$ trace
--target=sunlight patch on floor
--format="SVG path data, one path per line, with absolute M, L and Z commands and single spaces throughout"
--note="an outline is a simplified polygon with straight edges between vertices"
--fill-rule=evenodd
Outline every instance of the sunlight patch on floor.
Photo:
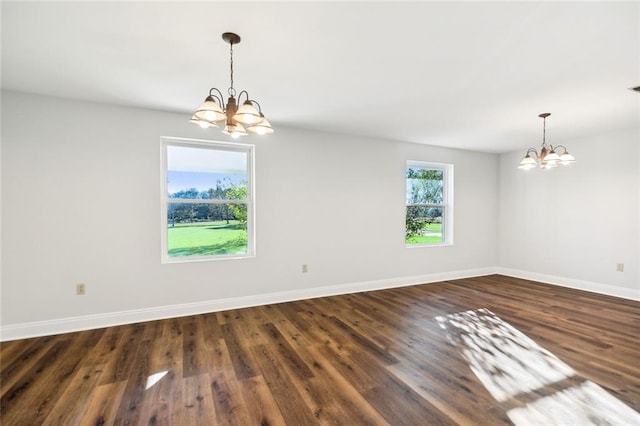
M 593 424 L 602 425 L 640 425 L 640 414 L 623 403 L 596 384 L 590 381 L 586 381 L 579 386 L 575 386 L 529 403 L 524 407 L 511 409 L 507 413 L 510 420 L 519 426 L 536 426 L 544 424 L 583 425 Z
M 436 320 L 442 329 L 446 330 L 448 339 L 460 349 L 462 355 L 475 375 L 496 400 L 515 406 L 507 411 L 509 418 L 517 425 L 564 424 L 582 424 L 615 425 L 640 424 L 640 414 L 629 407 L 593 382 L 580 378 L 573 369 L 528 337 L 487 309 L 480 309 L 436 317 Z
M 164 376 L 168 374 L 168 371 L 161 371 L 163 372 L 156 373 L 151 375 L 147 378 L 145 390 L 149 389 L 162 379 Z
M 574 375 L 574 370 L 522 333 L 486 309 L 480 309 L 475 311 L 468 311 L 435 318 L 441 327 L 449 331 L 448 338 L 463 348 L 462 352 L 471 369 L 495 399 L 502 402 L 521 393 L 529 392 Z

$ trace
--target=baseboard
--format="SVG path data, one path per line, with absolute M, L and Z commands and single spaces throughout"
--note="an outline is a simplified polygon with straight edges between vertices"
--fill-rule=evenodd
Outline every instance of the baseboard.
M 575 279 L 520 270 L 515 269 L 498 267 L 494 269 L 494 273 L 518 278 L 530 280 L 553 285 L 586 291 L 633 300 L 640 301 L 640 289 L 632 289 Z
M 630 289 L 575 279 L 501 267 L 490 267 L 465 270 L 369 281 L 249 296 L 165 306 L 150 308 L 41 321 L 0 326 L 0 341 L 6 341 L 86 330 L 126 324 L 207 313 L 283 302 L 386 289 L 494 274 L 498 274 L 623 298 L 640 301 L 640 290 Z
M 385 289 L 493 274 L 496 268 L 491 267 L 396 278 L 344 284 L 257 295 L 166 306 L 58 319 L 0 326 L 0 341 L 6 341 L 86 330 L 126 324 L 207 313 L 284 302 L 368 291 Z

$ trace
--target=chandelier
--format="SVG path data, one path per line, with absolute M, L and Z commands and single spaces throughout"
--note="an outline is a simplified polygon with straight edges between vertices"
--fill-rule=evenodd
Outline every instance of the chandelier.
M 228 90 L 227 104 L 223 104 L 223 96 L 218 88 L 211 88 L 208 96 L 189 121 L 203 128 L 218 127 L 218 123 L 224 123 L 224 128 L 222 132 L 235 138 L 252 133 L 262 135 L 275 132 L 264 116 L 259 103 L 249 97 L 248 92 L 244 90 L 240 92 L 236 99 L 236 91 L 234 87 L 233 70 L 233 46 L 241 41 L 240 36 L 234 33 L 227 32 L 222 34 L 222 39 L 230 45 L 230 86 Z M 240 105 L 244 94 L 245 101 Z
M 542 113 L 537 116 L 543 118 L 543 138 L 542 145 L 539 155 L 535 148 L 529 148 L 527 151 L 525 156 L 520 163 L 518 168 L 528 170 L 537 166 L 543 169 L 548 169 L 557 166 L 558 164 L 567 165 L 576 161 L 574 157 L 570 154 L 564 145 L 558 145 L 554 146 L 546 144 L 546 118 L 550 116 L 550 113 Z M 556 151 L 562 150 L 560 154 Z M 534 157 L 531 156 L 532 153 Z

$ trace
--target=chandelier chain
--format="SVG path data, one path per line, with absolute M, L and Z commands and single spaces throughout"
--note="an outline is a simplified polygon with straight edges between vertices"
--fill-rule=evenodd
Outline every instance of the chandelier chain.
M 228 91 L 230 97 L 235 97 L 236 93 L 236 92 L 233 86 L 234 82 L 233 73 L 234 73 L 233 60 L 233 42 L 230 42 L 230 87 Z

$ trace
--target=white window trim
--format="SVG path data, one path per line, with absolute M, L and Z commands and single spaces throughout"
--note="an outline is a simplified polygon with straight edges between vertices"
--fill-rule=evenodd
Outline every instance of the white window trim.
M 256 256 L 255 243 L 255 176 L 254 145 L 238 143 L 162 136 L 161 140 L 160 155 L 161 167 L 160 203 L 161 253 L 161 263 L 165 264 L 208 261 L 213 261 L 252 258 Z M 167 229 L 168 218 L 167 214 L 169 202 L 167 184 L 167 149 L 169 145 L 198 148 L 210 148 L 247 153 L 247 179 L 248 183 L 247 198 L 247 253 L 241 254 L 199 256 L 169 257 L 168 252 Z M 212 204 L 235 204 L 234 200 L 212 200 L 206 201 L 197 199 L 189 202 L 195 204 L 199 203 Z
M 411 160 L 407 160 L 404 170 L 404 175 L 405 193 L 406 195 L 406 170 L 409 168 L 422 168 L 439 170 L 443 170 L 443 179 L 444 183 L 443 196 L 443 202 L 442 206 L 444 211 L 443 220 L 444 218 L 444 241 L 437 243 L 404 244 L 406 248 L 440 247 L 445 246 L 452 246 L 454 243 L 454 164 L 428 162 Z M 405 230 L 406 224 L 406 207 L 414 204 L 407 204 L 405 194 L 404 222 L 403 231 Z M 429 204 L 415 204 L 420 205 L 429 206 Z M 433 205 L 439 208 L 440 205 Z

